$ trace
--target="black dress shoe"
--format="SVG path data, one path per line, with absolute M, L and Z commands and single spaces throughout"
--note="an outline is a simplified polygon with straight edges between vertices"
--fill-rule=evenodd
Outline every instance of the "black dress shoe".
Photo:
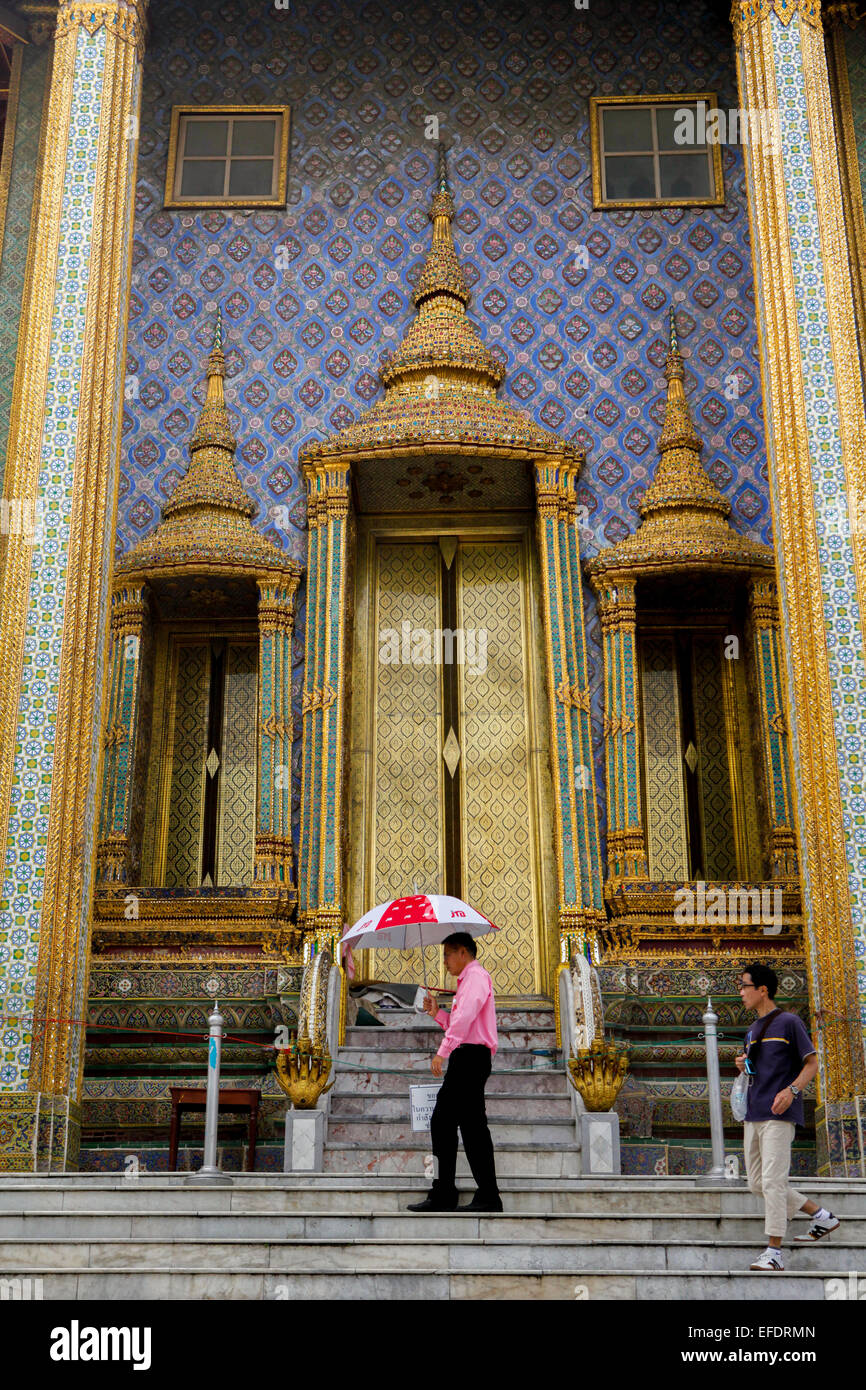
M 441 1199 L 428 1195 L 424 1200 L 418 1203 L 408 1205 L 407 1210 L 414 1212 L 453 1212 L 457 1210 L 459 1197 L 455 1196 L 450 1202 L 446 1202 Z
M 481 1201 L 474 1199 L 466 1206 L 459 1207 L 457 1210 L 462 1213 L 502 1213 L 504 1208 L 500 1197 L 494 1200 L 486 1201 Z

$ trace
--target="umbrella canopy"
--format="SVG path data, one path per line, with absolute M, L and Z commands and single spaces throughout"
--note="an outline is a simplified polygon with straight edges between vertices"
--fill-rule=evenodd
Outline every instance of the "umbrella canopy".
M 449 896 L 416 894 L 379 904 L 352 926 L 343 936 L 342 942 L 353 949 L 382 948 L 409 949 L 442 943 L 452 932 L 461 931 L 477 937 L 499 929 L 490 919 L 461 900 Z

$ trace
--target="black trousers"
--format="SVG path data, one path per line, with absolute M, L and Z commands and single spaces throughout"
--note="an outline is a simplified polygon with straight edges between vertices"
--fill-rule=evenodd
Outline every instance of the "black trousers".
M 459 1129 L 468 1163 L 476 1183 L 480 1201 L 492 1200 L 498 1196 L 493 1145 L 486 1116 L 484 1088 L 491 1071 L 492 1059 L 490 1049 L 482 1045 L 463 1044 L 450 1054 L 444 1078 L 431 1118 L 431 1142 L 437 1165 L 437 1175 L 433 1184 L 433 1194 L 447 1200 L 454 1196 L 457 1152 L 457 1133 Z

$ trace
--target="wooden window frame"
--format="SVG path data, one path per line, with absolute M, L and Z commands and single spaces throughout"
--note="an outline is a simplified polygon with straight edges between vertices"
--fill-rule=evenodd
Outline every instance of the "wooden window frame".
M 676 151 L 659 150 L 655 109 L 661 106 L 677 106 L 694 105 L 703 100 L 709 110 L 717 108 L 717 96 L 712 92 L 671 94 L 633 95 L 589 98 L 593 207 L 597 210 L 636 209 L 649 209 L 679 206 L 723 206 L 725 201 L 721 148 L 719 143 L 707 145 L 707 156 L 710 167 L 712 194 L 707 197 L 690 196 L 682 198 L 612 199 L 606 198 L 606 173 L 602 113 L 604 109 L 619 106 L 634 107 L 648 105 L 652 108 L 653 150 L 643 151 L 619 151 L 618 154 L 652 154 L 654 158 L 654 173 L 656 189 L 660 190 L 659 154 L 672 153 Z M 681 152 L 688 152 L 689 147 L 684 146 Z
M 287 105 L 274 104 L 261 106 L 239 105 L 198 106 L 184 105 L 172 107 L 164 203 L 166 209 L 227 207 L 244 208 L 285 208 L 287 201 L 287 174 L 291 108 Z M 228 195 L 203 197 L 183 197 L 179 192 L 184 160 L 185 133 L 190 116 L 213 120 L 228 120 L 230 124 L 229 151 L 231 147 L 231 128 L 236 120 L 272 117 L 277 123 L 271 191 L 267 197 L 232 197 Z M 228 181 L 232 159 L 228 152 L 224 157 L 225 169 L 224 188 Z M 241 156 L 237 158 L 264 158 L 264 156 Z

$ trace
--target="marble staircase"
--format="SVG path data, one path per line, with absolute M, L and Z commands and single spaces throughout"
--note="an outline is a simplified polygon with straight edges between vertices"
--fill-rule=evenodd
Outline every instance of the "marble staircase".
M 0 1176 L 0 1291 L 8 1298 L 6 1281 L 41 1280 L 40 1295 L 47 1300 L 347 1299 L 442 1300 L 452 1299 L 641 1300 L 759 1298 L 798 1300 L 851 1297 L 852 1273 L 866 1286 L 866 1180 L 811 1179 L 808 1192 L 843 1217 L 843 1228 L 816 1247 L 787 1247 L 784 1275 L 752 1274 L 746 1267 L 764 1243 L 760 1204 L 740 1185 L 703 1189 L 692 1179 L 502 1177 L 505 1211 L 501 1216 L 415 1215 L 404 1211 L 417 1186 L 408 1176 L 273 1176 L 236 1174 L 231 1187 L 196 1187 L 180 1174 L 125 1179 L 114 1175 Z
M 434 1082 L 429 1059 L 442 1040 L 442 1029 L 425 1015 L 396 1010 L 387 1015 L 387 1027 L 347 1027 L 344 1046 L 340 1050 L 335 1084 L 331 1096 L 325 1150 L 325 1173 L 415 1176 L 422 1189 L 430 1184 L 425 1174 L 425 1158 L 431 1153 L 429 1135 L 411 1131 L 409 1085 Z M 530 998 L 497 1008 L 499 1046 L 486 1090 L 488 1118 L 496 1152 L 497 1174 L 510 1177 L 577 1177 L 580 1171 L 574 1119 L 568 1081 L 558 1056 L 555 1070 L 533 1067 L 533 1052 L 556 1052 L 554 1009 L 548 1000 Z M 464 1190 L 473 1190 L 462 1148 L 458 1155 L 458 1180 L 465 1179 Z

